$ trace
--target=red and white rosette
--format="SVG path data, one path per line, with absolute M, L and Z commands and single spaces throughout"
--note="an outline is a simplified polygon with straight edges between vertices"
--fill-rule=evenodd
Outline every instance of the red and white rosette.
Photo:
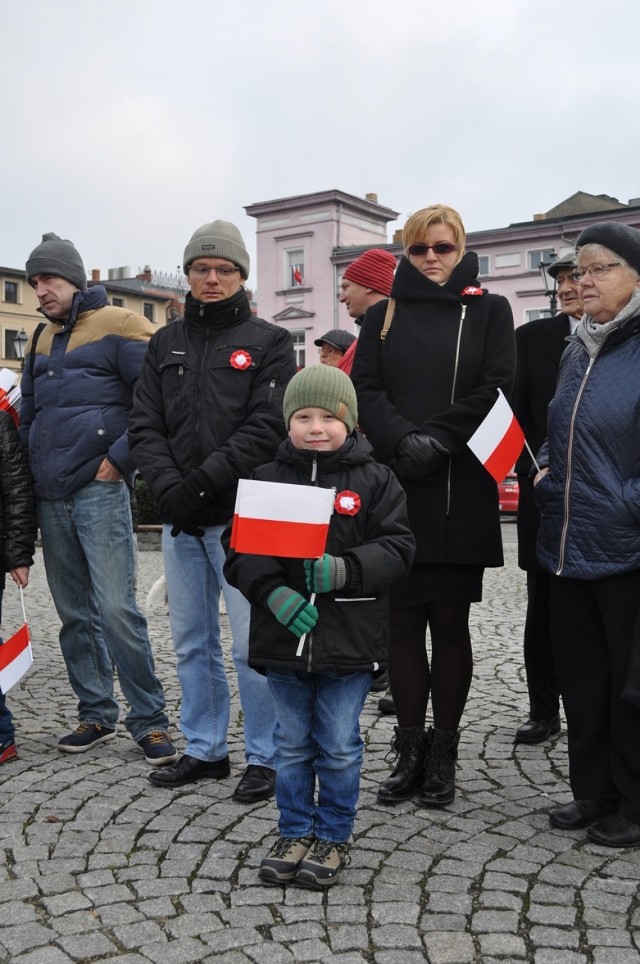
M 337 513 L 347 515 L 354 516 L 360 511 L 361 505 L 361 500 L 358 494 L 349 490 L 344 490 L 336 495 L 334 503 L 334 508 Z
M 245 370 L 251 367 L 253 360 L 249 352 L 241 349 L 232 352 L 229 360 L 231 367 L 232 367 L 238 370 Z

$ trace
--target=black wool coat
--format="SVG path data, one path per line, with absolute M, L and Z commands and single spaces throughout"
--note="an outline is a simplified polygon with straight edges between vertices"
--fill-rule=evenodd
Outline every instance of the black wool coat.
M 387 464 L 392 461 L 398 442 L 410 432 L 420 431 L 438 440 L 448 449 L 450 456 L 429 480 L 402 482 L 407 494 L 410 526 L 417 540 L 416 563 L 461 564 L 499 567 L 503 562 L 496 483 L 466 444 L 496 401 L 498 387 L 510 396 L 515 370 L 515 344 L 512 313 L 507 299 L 478 288 L 476 255 L 468 252 L 443 287 L 428 279 L 404 257 L 398 266 L 391 294 L 397 300 L 393 322 L 384 341 L 380 337 L 387 305 L 385 300 L 373 306 L 366 313 L 352 375 L 358 397 L 359 425 L 373 446 L 375 458 Z
M 570 333 L 570 323 L 567 315 L 559 314 L 554 317 L 538 319 L 516 328 L 517 366 L 516 379 L 513 397 L 513 408 L 528 443 L 535 455 L 547 436 L 547 409 L 555 391 L 560 360 L 567 345 L 567 339 Z M 523 570 L 531 572 L 542 572 L 536 553 L 536 542 L 539 523 L 539 512 L 533 498 L 532 484 L 529 475 L 533 462 L 525 447 L 516 465 L 520 489 L 517 523 L 518 529 L 518 564 Z

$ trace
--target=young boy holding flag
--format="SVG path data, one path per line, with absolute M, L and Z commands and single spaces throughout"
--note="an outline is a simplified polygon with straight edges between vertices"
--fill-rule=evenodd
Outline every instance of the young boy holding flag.
M 224 572 L 229 582 L 239 588 L 252 604 L 248 664 L 267 675 L 276 710 L 276 799 L 279 810 L 279 838 L 260 866 L 259 877 L 265 884 L 295 883 L 318 890 L 334 884 L 345 859 L 356 813 L 363 749 L 358 719 L 371 684 L 372 674 L 386 665 L 389 622 L 388 586 L 409 572 L 415 544 L 407 522 L 405 493 L 390 469 L 373 461 L 369 442 L 354 431 L 357 419 L 356 395 L 349 377 L 336 368 L 316 364 L 297 373 L 286 388 L 283 406 L 289 437 L 279 448 L 276 459 L 254 472 L 255 480 L 336 490 L 325 550 L 320 558 L 293 558 L 280 549 L 277 557 L 230 550 Z

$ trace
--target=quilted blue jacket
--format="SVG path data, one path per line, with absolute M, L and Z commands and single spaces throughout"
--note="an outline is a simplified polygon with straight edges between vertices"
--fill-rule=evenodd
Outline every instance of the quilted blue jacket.
M 99 285 L 75 294 L 69 321 L 63 322 L 50 321 L 39 336 L 33 360 L 29 344 L 21 386 L 20 433 L 22 441 L 28 448 L 29 462 L 38 498 L 59 499 L 77 491 L 94 478 L 101 462 L 106 456 L 119 470 L 130 485 L 136 472 L 129 451 L 127 428 L 134 387 L 138 379 L 153 327 L 147 319 L 126 309 L 109 305 L 106 290 Z
M 558 575 L 581 579 L 598 579 L 640 568 L 640 315 L 636 315 L 605 338 L 592 361 L 583 343 L 574 336 L 561 361 L 557 390 L 548 411 L 548 438 L 538 457 L 539 465 L 550 469 L 533 491 L 542 515 L 538 538 L 538 558 L 545 568 Z

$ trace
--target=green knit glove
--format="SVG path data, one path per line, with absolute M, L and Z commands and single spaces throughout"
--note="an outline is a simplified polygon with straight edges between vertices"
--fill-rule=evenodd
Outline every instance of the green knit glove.
M 347 581 L 347 570 L 343 557 L 336 557 L 325 553 L 319 560 L 304 560 L 304 568 L 307 588 L 310 592 L 323 593 L 344 588 Z
M 267 598 L 266 604 L 277 620 L 298 638 L 306 634 L 314 628 L 318 620 L 318 612 L 315 606 L 311 605 L 302 595 L 286 586 L 281 586 L 271 592 Z

